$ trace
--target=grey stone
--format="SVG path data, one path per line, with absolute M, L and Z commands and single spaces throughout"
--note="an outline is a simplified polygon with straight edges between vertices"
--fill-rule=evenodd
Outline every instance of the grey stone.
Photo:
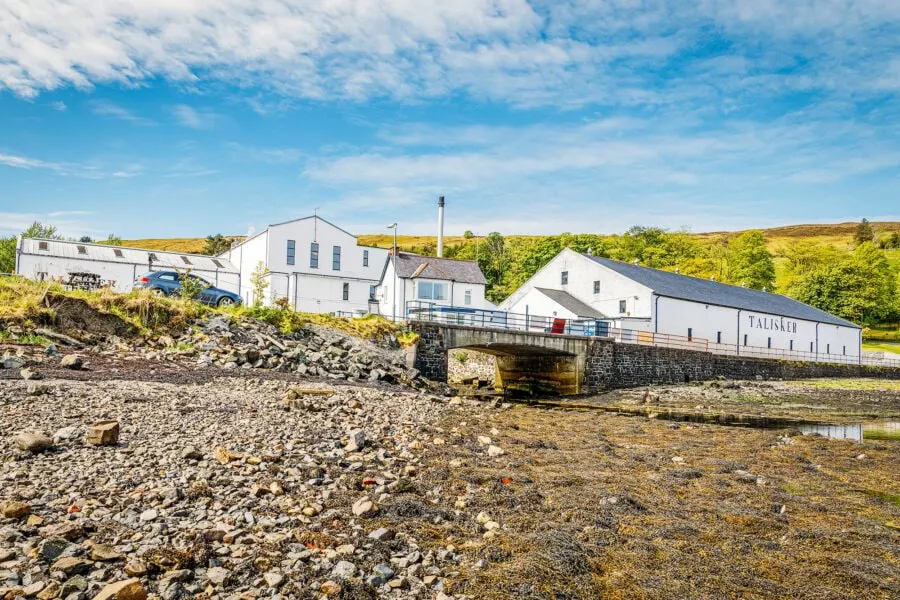
M 331 572 L 331 577 L 340 581 L 345 581 L 350 579 L 357 573 L 357 568 L 354 563 L 347 561 L 339 561 L 334 567 Z
M 22 432 L 15 437 L 15 444 L 19 449 L 33 453 L 39 453 L 45 451 L 53 446 L 53 440 L 44 434 L 32 432 Z

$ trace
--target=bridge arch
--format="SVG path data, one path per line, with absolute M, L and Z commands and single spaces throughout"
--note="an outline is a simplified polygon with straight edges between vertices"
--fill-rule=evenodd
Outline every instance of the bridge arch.
M 582 392 L 585 361 L 590 349 L 591 339 L 540 333 L 483 329 L 445 324 L 412 324 L 421 337 L 416 354 L 416 365 L 426 377 L 447 382 L 448 366 L 448 352 L 452 350 L 467 350 L 493 355 L 496 360 L 496 384 L 506 392 L 522 395 L 576 394 Z

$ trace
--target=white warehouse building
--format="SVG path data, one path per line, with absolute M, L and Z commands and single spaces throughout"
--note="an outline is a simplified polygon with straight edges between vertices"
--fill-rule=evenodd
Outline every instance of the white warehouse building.
M 239 293 L 247 304 L 254 304 L 252 276 L 260 264 L 269 269 L 268 284 L 262 303 L 268 305 L 287 297 L 290 306 L 299 311 L 317 313 L 348 313 L 361 314 L 376 310 L 374 293 L 389 253 L 386 249 L 359 245 L 355 236 L 317 216 L 312 216 L 270 225 L 266 229 L 236 245 L 218 257 L 228 260 L 236 266 L 240 274 Z
M 38 281 L 48 281 L 53 280 L 66 283 L 74 276 L 95 278 L 96 282 L 122 292 L 130 292 L 138 276 L 150 271 L 171 270 L 185 271 L 189 270 L 219 288 L 238 293 L 240 280 L 238 269 L 225 258 L 184 253 L 139 249 L 129 247 L 48 239 L 20 238 L 17 243 L 16 258 L 16 274 Z
M 501 304 L 500 308 L 511 313 L 522 313 L 572 320 L 595 320 L 604 327 L 638 332 L 648 336 L 659 334 L 677 336 L 694 343 L 705 341 L 704 347 L 715 353 L 752 356 L 768 356 L 837 362 L 855 362 L 861 359 L 862 329 L 855 324 L 782 295 L 717 282 L 644 267 L 565 249 Z

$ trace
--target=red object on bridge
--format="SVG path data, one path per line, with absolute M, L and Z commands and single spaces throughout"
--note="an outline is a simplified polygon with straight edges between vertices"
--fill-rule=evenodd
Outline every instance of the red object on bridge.
M 550 333 L 553 334 L 562 334 L 565 332 L 566 320 L 567 319 L 555 318 L 554 317 Z

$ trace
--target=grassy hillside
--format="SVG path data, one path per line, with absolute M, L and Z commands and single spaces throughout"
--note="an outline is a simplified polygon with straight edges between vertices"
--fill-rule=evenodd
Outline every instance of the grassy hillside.
M 768 240 L 770 249 L 775 255 L 789 243 L 801 239 L 850 248 L 857 223 L 852 222 L 836 224 L 792 225 L 763 230 Z M 202 252 L 205 244 L 205 238 L 170 238 L 168 239 L 140 239 L 123 241 L 123 245 L 149 249 L 196 253 Z M 403 235 L 397 237 L 400 249 L 419 248 L 436 243 L 436 236 L 426 235 L 417 236 Z M 358 236 L 359 244 L 387 248 L 392 247 L 393 239 L 390 234 L 379 234 L 371 235 L 363 234 Z M 710 242 L 735 235 L 741 232 L 708 232 L 694 234 L 698 239 Z M 900 230 L 900 222 L 872 222 L 873 227 L 880 233 L 890 233 Z M 447 236 L 444 243 L 448 246 L 459 245 L 465 240 L 460 236 Z M 520 239 L 524 240 L 540 238 L 541 236 L 523 236 L 511 234 L 506 236 L 507 240 Z M 900 251 L 890 251 L 890 256 L 895 263 L 900 263 Z M 239 240 L 241 236 L 228 236 Z

